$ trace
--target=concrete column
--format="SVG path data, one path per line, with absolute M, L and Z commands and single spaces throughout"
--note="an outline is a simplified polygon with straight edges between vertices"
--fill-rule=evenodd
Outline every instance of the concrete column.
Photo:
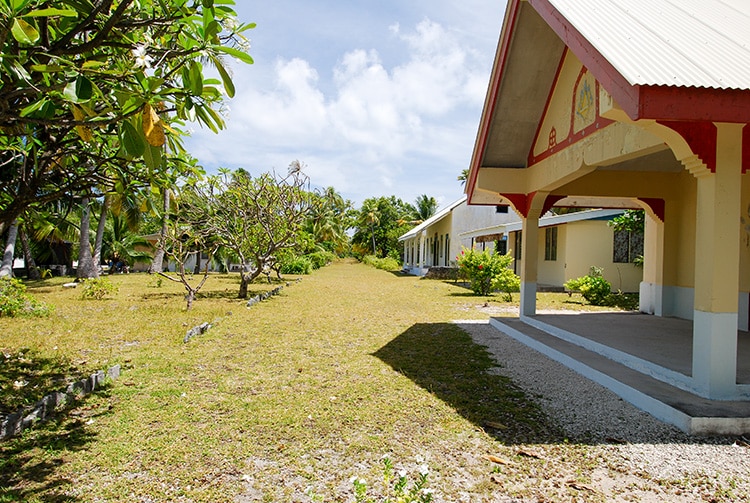
M 739 222 L 741 206 L 742 124 L 717 124 L 717 158 L 715 174 L 705 170 L 695 174 L 697 179 L 695 285 L 692 376 L 698 392 L 707 397 L 716 399 L 731 398 L 736 392 L 737 339 L 740 235 Z
M 419 266 L 420 270 L 424 267 L 425 257 L 425 242 L 424 237 L 425 239 L 424 233 L 421 233 L 419 239 Z
M 522 255 L 520 311 L 521 316 L 534 316 L 536 313 L 536 300 L 538 269 L 539 229 L 539 217 L 530 215 L 522 220 L 521 251 Z
M 663 316 L 663 295 L 664 239 L 664 223 L 649 210 L 645 211 L 644 252 L 643 280 L 640 286 L 640 312 Z

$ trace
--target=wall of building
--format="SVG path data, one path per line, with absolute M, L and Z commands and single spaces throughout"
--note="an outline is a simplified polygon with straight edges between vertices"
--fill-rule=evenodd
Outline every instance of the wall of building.
M 459 237 L 459 234 L 476 230 L 489 228 L 494 226 L 521 221 L 521 219 L 510 206 L 507 213 L 498 213 L 495 206 L 485 206 L 460 204 L 453 212 L 453 237 L 451 245 L 451 256 L 453 261 L 463 248 L 471 248 L 475 241 L 470 237 Z M 488 243 L 484 245 L 480 243 L 475 247 L 480 250 L 485 249 L 490 249 L 494 250 L 494 243 Z
M 643 269 L 631 263 L 613 263 L 614 232 L 605 221 L 591 220 L 558 225 L 558 248 L 556 261 L 545 261 L 545 228 L 540 229 L 538 254 L 539 260 L 537 284 L 561 287 L 568 280 L 588 275 L 592 266 L 604 268 L 603 275 L 612 286 L 613 291 L 638 292 L 643 276 Z M 520 272 L 526 255 L 522 249 L 522 258 L 515 267 L 516 273 Z M 518 232 L 512 232 L 509 237 L 509 246 L 513 248 Z

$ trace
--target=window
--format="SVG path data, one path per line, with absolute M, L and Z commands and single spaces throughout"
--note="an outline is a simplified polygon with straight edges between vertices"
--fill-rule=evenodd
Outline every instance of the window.
M 545 229 L 545 261 L 557 261 L 557 227 L 549 227 Z
M 497 205 L 496 208 L 496 213 L 502 213 L 507 214 L 509 206 L 507 205 Z
M 644 235 L 640 232 L 634 232 L 626 230 L 614 231 L 613 254 L 613 263 L 630 263 L 634 262 L 636 258 L 643 255 Z
M 514 256 L 517 261 L 520 261 L 522 258 L 522 231 L 517 231 L 514 236 Z
M 507 254 L 507 240 L 505 239 L 500 239 L 502 240 L 497 240 L 495 243 L 495 247 L 496 253 L 503 255 Z

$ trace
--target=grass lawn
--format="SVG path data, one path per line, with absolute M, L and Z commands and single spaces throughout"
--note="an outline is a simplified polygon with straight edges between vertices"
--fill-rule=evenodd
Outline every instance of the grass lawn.
M 0 502 L 93 502 L 354 501 L 351 477 L 367 479 L 370 495 L 385 494 L 381 457 L 386 455 L 413 480 L 423 462 L 431 468 L 427 486 L 435 490 L 437 501 L 504 501 L 500 497 L 538 497 L 533 480 L 552 476 L 558 465 L 526 454 L 541 444 L 584 482 L 598 460 L 588 455 L 586 446 L 566 441 L 551 420 L 506 378 L 488 372 L 495 364 L 451 319 L 485 319 L 508 310 L 499 297 L 477 298 L 459 285 L 386 272 L 343 260 L 285 287 L 279 295 L 250 308 L 237 298 L 238 276 L 212 275 L 189 312 L 179 285 L 138 274 L 110 276 L 120 291 L 104 300 L 81 300 L 79 290 L 62 288 L 62 278 L 29 285 L 29 292 L 57 309 L 48 319 L 0 319 L 0 414 L 34 402 L 48 391 L 64 388 L 64 382 L 119 363 L 123 368 L 121 377 L 50 420 L 0 445 Z M 540 294 L 539 308 L 581 308 L 580 299 L 562 294 Z M 214 325 L 208 332 L 183 344 L 185 331 L 206 321 Z M 512 471 L 484 458 L 489 455 L 512 461 Z M 250 296 L 277 285 L 252 284 Z M 569 502 L 578 493 L 569 488 Z

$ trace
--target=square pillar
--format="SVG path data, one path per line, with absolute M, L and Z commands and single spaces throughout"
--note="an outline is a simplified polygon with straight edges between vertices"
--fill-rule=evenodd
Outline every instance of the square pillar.
M 741 191 L 742 153 L 742 124 L 717 124 L 717 149 L 716 171 L 712 173 L 706 169 L 694 174 L 697 179 L 695 282 L 692 377 L 697 390 L 701 395 L 715 399 L 728 399 L 736 395 L 738 296 L 739 282 Z
M 536 301 L 538 270 L 539 230 L 539 217 L 530 215 L 522 220 L 522 228 L 521 244 L 522 252 L 521 285 L 520 316 L 534 316 L 536 313 Z

